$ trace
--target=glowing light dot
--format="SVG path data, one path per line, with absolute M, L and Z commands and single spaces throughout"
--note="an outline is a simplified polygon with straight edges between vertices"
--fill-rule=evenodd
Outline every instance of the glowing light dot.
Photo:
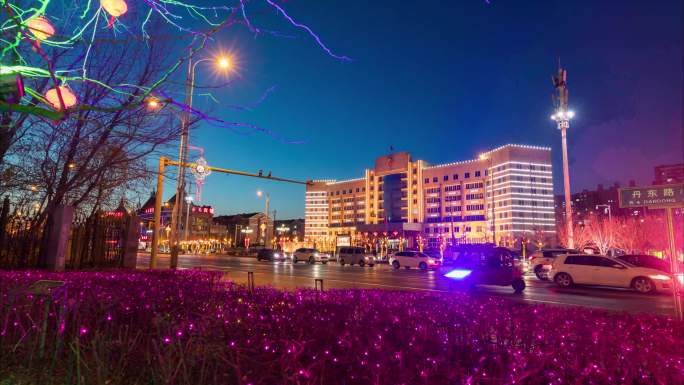
M 222 69 L 230 69 L 232 66 L 232 64 L 229 58 L 223 57 L 218 60 L 218 66 Z

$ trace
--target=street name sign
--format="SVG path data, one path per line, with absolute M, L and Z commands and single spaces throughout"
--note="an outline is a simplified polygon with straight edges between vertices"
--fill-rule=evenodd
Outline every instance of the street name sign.
M 638 187 L 619 188 L 619 208 L 634 208 L 643 207 L 656 208 L 679 207 L 684 206 L 684 184 L 672 184 L 668 185 L 658 185 Z

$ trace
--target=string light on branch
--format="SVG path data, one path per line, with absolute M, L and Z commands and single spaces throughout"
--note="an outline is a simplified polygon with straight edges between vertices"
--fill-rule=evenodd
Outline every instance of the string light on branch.
M 76 97 L 68 88 L 63 86 L 59 86 L 59 92 L 61 95 L 65 108 L 69 108 L 76 105 L 77 101 Z M 45 97 L 46 99 L 55 109 L 60 110 L 62 105 L 61 105 L 57 88 L 52 88 L 46 92 Z

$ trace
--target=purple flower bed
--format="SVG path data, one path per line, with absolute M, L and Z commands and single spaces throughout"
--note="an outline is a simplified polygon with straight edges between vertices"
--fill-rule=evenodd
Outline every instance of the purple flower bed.
M 110 272 L 75 272 L 62 274 L 38 272 L 0 272 L 0 383 L 69 384 L 535 384 L 682 384 L 684 380 L 684 325 L 661 316 L 617 314 L 582 309 L 524 305 L 462 293 L 444 294 L 363 290 L 297 291 L 292 293 L 261 287 L 251 294 L 244 287 L 221 281 L 219 275 L 200 271 L 154 272 L 114 271 Z M 26 294 L 25 288 L 38 279 L 66 280 L 66 284 L 47 296 Z

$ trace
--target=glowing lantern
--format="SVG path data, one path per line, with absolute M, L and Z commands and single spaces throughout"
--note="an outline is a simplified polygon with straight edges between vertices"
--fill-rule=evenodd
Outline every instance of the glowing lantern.
M 61 94 L 64 105 L 67 108 L 74 106 L 77 102 L 76 96 L 67 88 L 59 85 L 59 90 Z M 45 96 L 47 100 L 55 109 L 60 110 L 61 106 L 58 94 L 56 88 L 52 88 L 46 92 Z
M 116 18 L 126 13 L 128 9 L 127 4 L 124 0 L 100 0 L 101 7 L 109 14 L 111 15 L 108 25 L 111 29 L 111 27 Z
M 54 27 L 51 24 L 45 17 L 39 16 L 27 21 L 26 25 L 28 29 L 34 36 L 39 45 L 41 40 L 45 40 L 49 38 L 54 35 L 55 31 Z

